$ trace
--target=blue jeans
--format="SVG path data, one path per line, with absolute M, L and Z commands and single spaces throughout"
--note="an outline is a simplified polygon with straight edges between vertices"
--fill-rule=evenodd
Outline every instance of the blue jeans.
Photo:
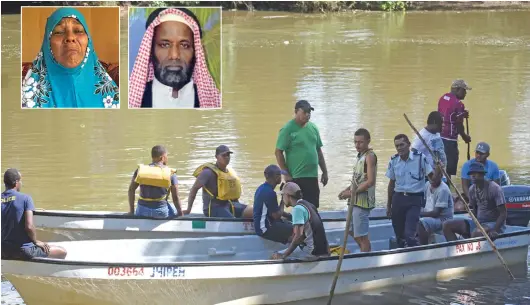
M 204 209 L 203 212 L 206 217 L 210 217 L 233 218 L 241 218 L 244 210 L 248 205 L 235 201 L 233 203 L 233 207 L 235 215 L 232 214 L 232 205 L 228 203 L 224 205 L 212 204 L 210 203 L 209 209 Z
M 152 208 L 139 204 L 138 204 L 136 209 L 135 211 L 135 215 L 138 216 L 150 217 L 159 219 L 162 218 L 172 218 L 176 216 L 177 212 L 175 207 L 173 203 L 171 203 L 167 202 L 166 204 L 156 208 Z

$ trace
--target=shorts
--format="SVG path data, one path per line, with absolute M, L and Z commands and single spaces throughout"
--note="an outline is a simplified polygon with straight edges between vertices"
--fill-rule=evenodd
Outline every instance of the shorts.
M 236 201 L 224 205 L 214 204 L 210 204 L 209 209 L 204 209 L 203 212 L 206 217 L 210 217 L 233 218 L 241 218 L 244 210 L 248 205 Z M 232 215 L 232 209 L 235 212 Z
M 356 206 L 353 207 L 352 216 L 352 226 L 351 228 L 355 237 L 360 237 L 368 235 L 369 231 L 369 221 L 370 209 L 367 209 Z
M 458 166 L 459 156 L 458 144 L 457 140 L 454 141 L 450 140 L 442 139 L 444 145 L 444 149 L 446 156 L 447 160 L 446 171 L 448 175 L 452 176 L 456 175 Z
M 293 225 L 289 222 L 279 221 L 275 221 L 264 233 L 260 235 L 261 237 L 272 241 L 279 242 L 283 244 L 287 244 L 293 232 Z
M 443 221 L 441 219 L 437 218 L 427 217 L 422 217 L 424 218 L 420 218 L 420 221 L 426 231 L 430 234 L 442 234 L 443 225 Z
M 2 245 L 2 259 L 24 259 L 28 260 L 34 258 L 45 258 L 49 255 L 45 253 L 43 249 L 34 245 L 21 247 L 19 248 L 15 248 L 8 246 Z
M 467 223 L 469 228 L 470 236 L 476 229 L 477 231 L 477 228 L 474 221 L 470 218 L 465 218 L 464 219 Z M 496 222 L 481 222 L 482 227 L 486 230 L 490 229 L 490 230 L 495 228 Z M 505 232 L 506 228 L 505 224 L 504 223 L 501 227 L 499 234 L 501 234 Z
M 154 208 L 148 207 L 144 205 L 140 204 L 138 204 L 136 209 L 135 211 L 135 215 L 138 216 L 148 217 L 160 219 L 168 218 L 169 214 L 169 203 L 165 203 L 167 204 L 162 204 L 161 206 Z

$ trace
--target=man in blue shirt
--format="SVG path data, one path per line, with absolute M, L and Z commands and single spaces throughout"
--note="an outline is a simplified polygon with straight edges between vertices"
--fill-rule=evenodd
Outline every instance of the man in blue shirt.
M 391 217 L 397 243 L 401 247 L 405 246 L 409 247 L 418 245 L 418 241 L 415 237 L 417 227 L 420 217 L 421 208 L 425 206 L 424 199 L 425 177 L 428 176 L 430 180 L 433 174 L 433 170 L 426 158 L 421 152 L 409 150 L 411 145 L 407 136 L 403 134 L 398 134 L 394 139 L 395 146 L 398 153 L 391 157 L 386 175 L 390 179 L 388 189 L 387 215 Z
M 33 212 L 35 209 L 31 196 L 19 192 L 22 184 L 21 179 L 22 177 L 19 171 L 15 169 L 8 169 L 4 174 L 5 191 L 1 194 L 2 210 L 1 218 L 2 230 L 1 253 L 2 259 L 31 259 L 35 257 L 46 257 L 64 259 L 66 255 L 66 250 L 61 247 L 49 245 L 36 239 L 36 231 L 33 222 Z
M 291 236 L 293 231 L 292 223 L 282 221 L 281 217 L 291 218 L 290 214 L 284 212 L 284 205 L 283 201 L 278 206 L 277 195 L 274 190 L 277 185 L 281 183 L 281 177 L 282 173 L 280 168 L 276 165 L 270 165 L 265 168 L 264 174 L 266 181 L 256 189 L 254 199 L 253 212 L 254 228 L 257 235 L 269 240 L 286 244 Z
M 470 168 L 470 165 L 475 162 L 481 163 L 484 167 L 486 172 L 484 179 L 488 181 L 492 181 L 496 182 L 499 186 L 501 185 L 500 178 L 500 172 L 497 164 L 487 158 L 490 156 L 490 147 L 487 143 L 483 142 L 479 142 L 476 147 L 475 152 L 475 159 L 468 160 L 462 167 L 461 172 L 461 177 L 463 193 L 465 199 L 469 202 L 469 189 L 473 183 L 468 173 Z

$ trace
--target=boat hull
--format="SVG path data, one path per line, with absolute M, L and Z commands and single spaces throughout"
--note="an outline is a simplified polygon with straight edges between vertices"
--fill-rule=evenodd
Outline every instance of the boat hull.
M 199 305 L 222 304 L 273 304 L 327 296 L 337 263 L 336 257 L 315 262 L 239 261 L 208 264 L 210 262 L 150 265 L 142 264 L 117 265 L 93 264 L 42 262 L 2 261 L 4 275 L 15 285 L 27 305 L 70 305 L 165 304 L 190 304 Z M 335 294 L 374 289 L 431 279 L 446 279 L 501 265 L 486 240 L 474 239 L 407 249 L 397 249 L 368 254 L 350 254 L 345 257 Z M 530 231 L 526 229 L 525 234 L 500 238 L 495 242 L 509 266 L 518 278 L 526 275 L 516 273 L 526 272 L 526 263 L 530 238 Z

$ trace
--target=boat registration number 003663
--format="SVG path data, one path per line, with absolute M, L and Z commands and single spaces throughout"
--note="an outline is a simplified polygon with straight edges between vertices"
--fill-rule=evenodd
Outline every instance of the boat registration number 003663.
M 135 267 L 108 267 L 108 275 L 111 276 L 143 276 L 144 274 L 144 268 L 142 267 L 139 268 Z
M 163 267 L 153 267 L 152 269 L 152 273 L 149 277 L 160 278 L 165 278 L 169 277 L 173 278 L 184 277 L 185 275 L 185 269 L 181 267 L 165 266 L 161 266 Z

